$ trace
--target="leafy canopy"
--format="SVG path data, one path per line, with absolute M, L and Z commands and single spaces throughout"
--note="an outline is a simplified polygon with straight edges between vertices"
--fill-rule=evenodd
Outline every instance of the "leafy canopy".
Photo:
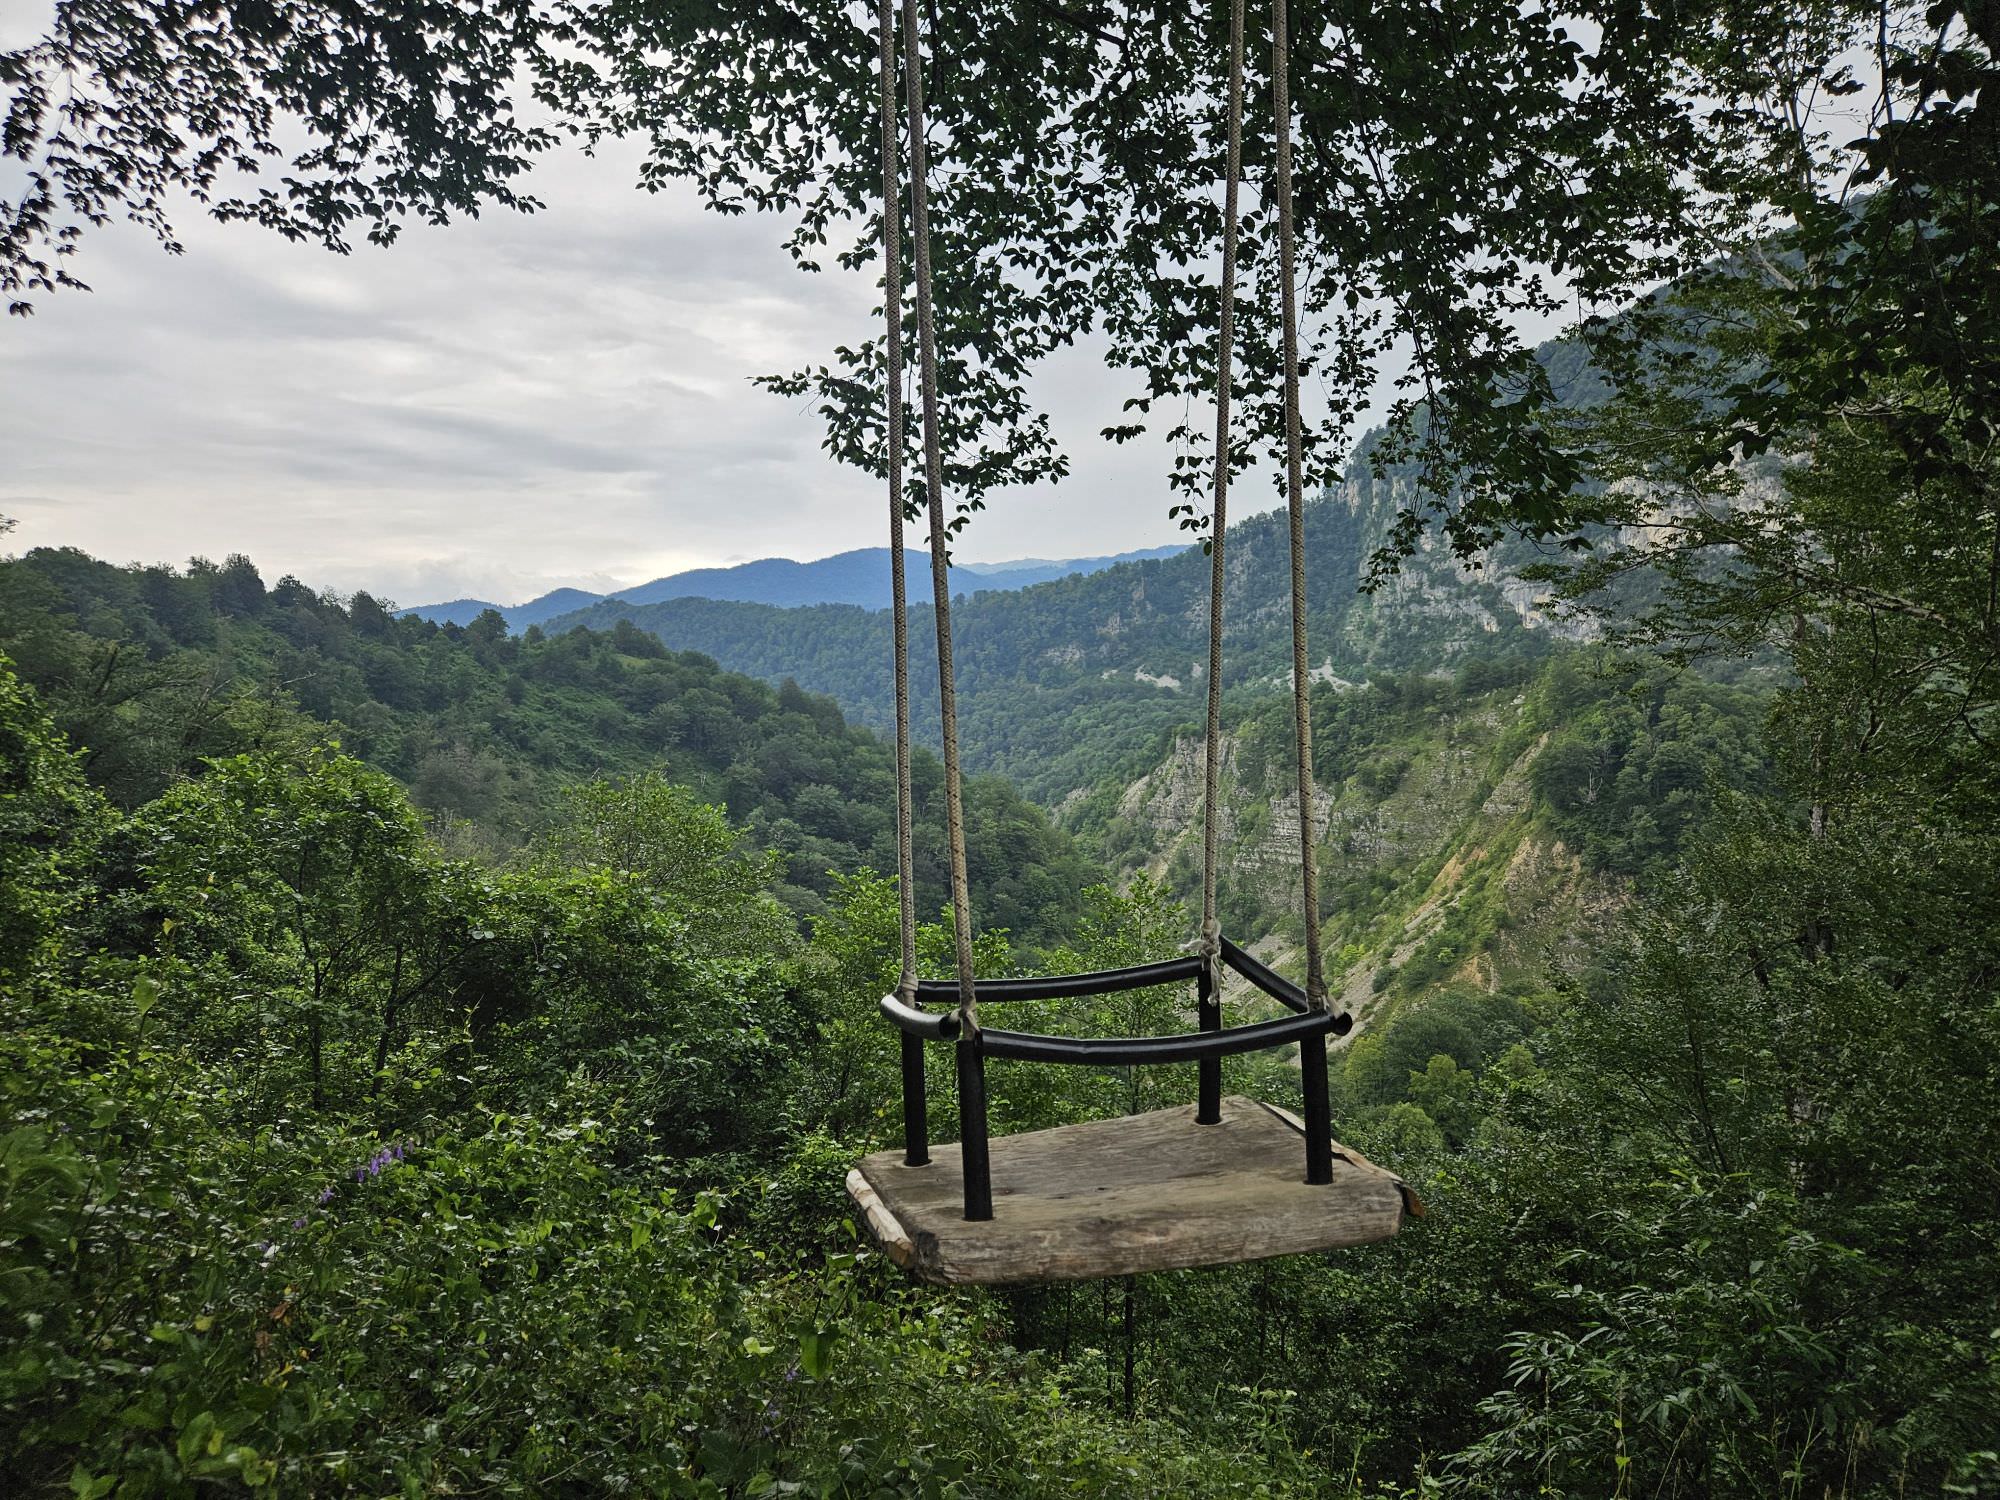
M 1307 378 L 1322 406 L 1309 447 L 1315 477 L 1330 477 L 1384 364 L 1408 358 L 1378 462 L 1414 461 L 1425 483 L 1390 542 L 1406 550 L 1435 515 L 1459 551 L 1474 552 L 1507 524 L 1556 534 L 1591 516 L 1581 459 L 1547 421 L 1560 396 L 1519 331 L 1524 323 L 1607 306 L 1696 267 L 1749 232 L 1791 224 L 1840 259 L 1839 168 L 1851 159 L 1823 128 L 1818 102 L 1856 91 L 1851 49 L 1879 37 L 1880 96 L 1861 155 L 1892 205 L 1891 232 L 1853 244 L 1868 269 L 1891 272 L 1965 146 L 1991 152 L 1991 107 L 1975 104 L 1992 52 L 1990 12 L 1820 0 L 1808 5 L 1577 0 L 1532 9 L 1306 0 L 1291 10 Z M 63 0 L 45 39 L 0 59 L 10 91 L 3 147 L 27 167 L 27 188 L 0 222 L 0 283 L 15 304 L 61 284 L 82 229 L 126 212 L 173 246 L 170 199 L 185 190 L 208 212 L 344 249 L 354 228 L 386 242 L 406 219 L 436 222 L 492 204 L 532 210 L 520 174 L 562 136 L 643 140 L 642 187 L 689 182 L 716 211 L 782 213 L 800 266 L 867 268 L 878 254 L 875 35 L 865 7 L 817 0 L 744 8 L 557 0 L 405 8 Z M 1203 487 L 1199 413 L 1212 382 L 1224 8 L 976 0 L 926 11 L 948 493 L 969 508 L 1001 486 L 1061 476 L 1067 465 L 1027 384 L 1039 360 L 1095 332 L 1130 383 L 1128 436 L 1161 419 L 1184 449 L 1174 471 L 1189 506 Z M 1280 429 L 1271 216 L 1255 191 L 1244 221 L 1240 452 L 1271 445 Z M 817 402 L 835 455 L 880 472 L 883 454 L 879 344 L 859 337 L 822 364 L 773 377 L 773 387 Z M 1270 158 L 1262 11 L 1253 6 L 1246 171 L 1254 190 Z M 1986 223 L 1968 220 L 1950 244 L 1970 250 Z

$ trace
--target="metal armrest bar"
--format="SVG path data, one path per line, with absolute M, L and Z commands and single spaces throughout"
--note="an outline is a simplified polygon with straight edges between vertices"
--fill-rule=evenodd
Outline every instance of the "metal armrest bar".
M 1224 963 L 1248 980 L 1257 988 L 1294 1011 L 1304 1015 L 1311 1010 L 1309 999 L 1300 987 L 1285 979 L 1226 937 L 1220 940 L 1220 953 Z M 1335 1028 L 1344 1032 L 1345 1028 Z
M 1204 963 L 1198 955 L 1158 963 L 1096 973 L 981 982 L 975 988 L 981 1002 L 1046 1000 L 1112 993 L 1199 978 Z M 1225 964 L 1259 989 L 1302 1017 L 1313 1013 L 1304 991 L 1266 966 L 1228 938 L 1221 939 L 1220 954 Z M 905 1033 L 942 1041 L 957 1037 L 961 1028 L 954 1008 L 931 1013 L 905 1004 L 891 994 L 879 1001 L 882 1014 Z M 954 980 L 928 980 L 918 983 L 918 1000 L 955 1007 L 958 992 Z M 1325 1030 L 1343 1036 L 1351 1027 L 1351 1018 L 1340 1013 Z M 1189 1054 L 1189 1058 L 1222 1055 L 1260 1045 L 1255 1043 Z M 1126 1046 L 1135 1039 L 1101 1039 L 1106 1046 Z M 1228 1032 L 1206 1033 L 1209 1037 L 1235 1035 L 1255 1028 L 1237 1028 Z M 1171 1042 L 1198 1038 L 1157 1038 L 1141 1040 Z M 1024 1037 L 1027 1033 L 987 1033 L 991 1036 Z M 1025 1056 L 1029 1053 L 1002 1053 L 988 1049 L 995 1056 Z M 1049 1038 L 1068 1045 L 1084 1039 Z M 1159 1058 L 1164 1061 L 1189 1059 Z
M 1114 1066 L 1193 1062 L 1244 1052 L 1271 1048 L 1334 1031 L 1342 1018 L 1321 1011 L 1231 1028 L 1183 1035 L 1130 1038 L 1074 1038 L 986 1029 L 977 1036 L 977 1051 L 988 1057 L 1071 1064 Z
M 1046 1000 L 1112 993 L 1198 978 L 1203 965 L 1199 955 L 1144 965 L 1092 973 L 1005 980 L 984 980 L 975 982 L 976 997 L 982 1002 Z M 920 980 L 917 993 L 920 1000 L 956 1005 L 958 994 L 956 980 Z
M 991 1219 L 984 1065 L 986 1057 L 1064 1064 L 1131 1066 L 1194 1062 L 1202 1066 L 1196 1124 L 1219 1124 L 1220 1057 L 1297 1043 L 1303 1091 L 1308 1183 L 1324 1184 L 1333 1180 L 1325 1037 L 1349 1032 L 1353 1018 L 1313 1008 L 1305 992 L 1223 937 L 1217 954 L 1223 963 L 1295 1013 L 1273 1020 L 1223 1029 L 1213 967 L 1200 955 L 1097 973 L 976 983 L 976 995 L 982 1001 L 1041 1000 L 1108 994 L 1189 980 L 1198 981 L 1197 1008 L 1201 1030 L 1191 1034 L 1126 1038 L 1077 1038 L 995 1030 L 964 1031 L 956 1007 L 958 992 L 955 981 L 919 981 L 914 1005 L 891 993 L 878 1002 L 882 1014 L 901 1031 L 906 1165 L 928 1164 L 923 1044 L 927 1040 L 955 1041 L 967 1219 Z M 941 1007 L 933 1012 L 920 1008 L 926 999 Z
M 880 998 L 879 1007 L 882 1014 L 900 1030 L 907 1034 L 929 1039 L 948 1040 L 958 1037 L 960 1030 L 959 1018 L 955 1011 L 926 1012 L 905 1004 L 894 993 Z

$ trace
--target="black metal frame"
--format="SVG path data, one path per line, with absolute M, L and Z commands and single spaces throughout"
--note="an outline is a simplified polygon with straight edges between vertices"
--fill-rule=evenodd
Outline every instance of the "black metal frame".
M 925 1001 L 956 1006 L 956 981 L 921 981 L 912 1004 L 893 994 L 880 1000 L 880 1010 L 900 1030 L 906 1165 L 929 1165 L 924 1041 L 954 1041 L 966 1220 L 987 1220 L 993 1217 L 984 1063 L 987 1057 L 1056 1063 L 1110 1066 L 1194 1062 L 1199 1068 L 1196 1124 L 1220 1124 L 1221 1057 L 1297 1043 L 1300 1049 L 1307 1183 L 1323 1185 L 1332 1181 L 1332 1145 L 1325 1037 L 1349 1032 L 1352 1017 L 1315 1008 L 1303 991 L 1224 937 L 1213 961 L 1200 955 L 1099 973 L 978 982 L 974 991 L 980 1004 L 1093 996 L 1195 979 L 1199 1030 L 1191 1034 L 1126 1038 L 1074 1038 L 982 1028 L 964 1033 L 955 1010 L 926 1011 Z M 1227 967 L 1294 1013 L 1273 1020 L 1224 1028 L 1219 993 L 1217 966 Z

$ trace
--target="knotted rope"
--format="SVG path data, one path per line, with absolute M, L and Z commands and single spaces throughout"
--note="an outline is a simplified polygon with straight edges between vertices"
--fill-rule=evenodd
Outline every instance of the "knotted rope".
M 899 892 L 900 970 L 897 993 L 904 1003 L 914 1005 L 917 989 L 916 934 L 907 611 L 904 553 L 903 443 L 904 439 L 900 169 L 897 139 L 893 0 L 878 0 L 878 14 L 883 172 L 883 241 L 886 324 L 886 465 L 889 496 L 896 725 L 895 734 Z
M 1308 999 L 1317 1009 L 1329 1008 L 1321 948 L 1316 859 L 1316 802 L 1312 764 L 1306 598 L 1302 439 L 1298 389 L 1299 383 L 1290 105 L 1288 84 L 1289 48 L 1286 0 L 1272 0 L 1272 89 L 1276 143 L 1275 180 L 1279 232 L 1287 498 L 1290 538 L 1295 734 Z
M 929 541 L 939 665 L 942 745 L 945 774 L 946 817 L 960 1019 L 966 1033 L 977 1033 L 978 1025 L 956 715 L 954 671 L 951 644 L 947 524 L 944 510 L 934 309 L 932 290 L 923 82 L 915 3 L 906 3 L 903 9 L 907 122 L 919 342 L 919 361 L 926 492 L 929 514 Z

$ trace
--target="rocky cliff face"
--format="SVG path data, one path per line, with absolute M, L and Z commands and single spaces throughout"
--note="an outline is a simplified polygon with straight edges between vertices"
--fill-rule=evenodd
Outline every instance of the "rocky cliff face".
M 1538 819 L 1529 776 L 1549 736 L 1530 724 L 1524 698 L 1512 688 L 1466 698 L 1447 707 L 1383 717 L 1372 737 L 1351 736 L 1338 764 L 1324 765 L 1317 792 L 1323 928 L 1330 982 L 1362 1024 L 1440 986 L 1540 987 L 1551 963 L 1585 950 L 1603 921 L 1624 899 L 1619 883 L 1591 873 Z M 1220 825 L 1225 923 L 1240 939 L 1251 922 L 1259 954 L 1295 976 L 1302 973 L 1297 800 L 1289 756 L 1260 753 L 1241 727 L 1224 741 Z M 1193 735 L 1176 738 L 1157 764 L 1124 787 L 1106 844 L 1126 850 L 1124 863 L 1191 892 L 1198 889 L 1202 831 L 1202 742 Z
M 1554 639 L 1581 640 L 1596 633 L 1590 622 L 1558 618 L 1547 606 L 1548 586 L 1521 577 L 1522 569 L 1548 560 L 1548 553 L 1530 543 L 1510 539 L 1472 560 L 1460 560 L 1429 531 L 1397 573 L 1369 595 L 1360 595 L 1343 636 L 1357 655 L 1397 654 L 1392 638 L 1407 635 L 1411 623 L 1431 626 L 1417 631 L 1449 656 L 1481 649 L 1495 636 L 1518 628 Z M 1320 502 L 1349 512 L 1364 559 L 1382 546 L 1398 513 L 1418 501 L 1413 482 L 1401 477 L 1379 478 L 1360 473 L 1329 489 Z

